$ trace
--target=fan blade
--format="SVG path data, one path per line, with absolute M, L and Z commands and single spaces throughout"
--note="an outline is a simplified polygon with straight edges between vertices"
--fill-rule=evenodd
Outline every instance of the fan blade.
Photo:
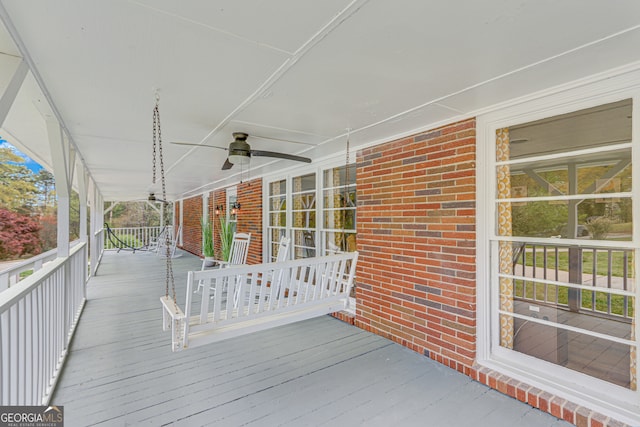
M 225 159 L 225 163 L 223 165 L 221 169 L 224 170 L 232 169 L 230 168 L 234 165 L 228 159 Z
M 213 146 L 201 144 L 184 142 L 178 142 L 172 141 L 169 143 L 177 145 L 182 145 L 199 147 L 214 148 L 221 149 L 226 151 L 229 149 L 225 147 L 223 147 Z
M 284 142 L 299 144 L 314 146 L 317 146 L 318 144 L 292 140 L 279 138 L 263 136 L 251 134 L 249 136 L 252 138 L 256 138 L 266 140 L 270 140 Z
M 254 156 L 270 157 L 290 160 L 308 163 L 311 163 L 311 159 L 304 157 L 293 155 L 282 153 L 269 151 L 255 150 L 251 150 L 251 155 Z

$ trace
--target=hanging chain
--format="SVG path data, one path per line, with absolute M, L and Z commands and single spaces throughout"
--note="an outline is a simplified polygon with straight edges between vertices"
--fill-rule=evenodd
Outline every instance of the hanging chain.
M 345 229 L 346 225 L 347 209 L 349 205 L 348 201 L 349 199 L 349 192 L 350 178 L 349 174 L 350 148 L 350 129 L 347 129 L 348 133 L 347 135 L 346 148 L 345 171 L 345 182 L 343 199 L 342 220 L 342 228 L 343 240 L 344 248 L 345 252 L 348 251 L 346 233 Z
M 162 227 L 165 227 L 165 223 L 167 215 L 166 208 L 168 204 L 167 200 L 165 175 L 163 157 L 161 127 L 159 109 L 159 101 L 156 97 L 156 103 L 153 112 L 153 183 L 156 183 L 156 145 L 159 158 L 161 183 L 162 187 L 162 196 L 163 222 Z M 173 231 L 169 234 L 168 229 L 165 233 L 166 280 L 165 281 L 165 297 L 169 297 L 169 283 L 171 283 L 173 301 L 177 306 L 177 300 L 174 276 L 172 268 L 171 240 Z
M 156 149 L 157 143 L 156 138 L 158 134 L 157 130 L 158 128 L 159 113 L 158 108 L 158 100 L 156 103 L 153 114 L 153 135 L 152 170 L 153 174 L 152 183 L 155 184 L 156 182 Z

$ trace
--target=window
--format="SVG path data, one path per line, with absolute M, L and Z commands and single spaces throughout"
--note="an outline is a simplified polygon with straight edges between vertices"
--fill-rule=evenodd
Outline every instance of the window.
M 237 201 L 237 187 L 231 187 L 226 190 L 226 217 L 227 221 L 231 226 L 233 231 L 235 232 L 237 228 L 237 217 L 238 213 L 234 207 Z
M 335 253 L 341 251 L 351 252 L 356 250 L 356 167 L 353 163 L 347 168 L 343 166 L 325 170 L 323 174 L 323 219 L 322 230 L 325 253 Z
M 268 202 L 267 206 L 268 218 L 267 222 L 268 250 L 269 258 L 272 262 L 276 260 L 278 245 L 281 237 L 286 236 L 287 228 L 286 201 L 287 193 L 286 188 L 286 180 L 280 180 L 269 183 L 268 188 Z
M 533 120 L 522 120 L 525 105 L 484 117 L 479 122 L 478 133 L 487 139 L 478 143 L 488 167 L 479 169 L 479 176 L 486 180 L 487 198 L 479 194 L 479 228 L 486 224 L 478 238 L 486 237 L 488 251 L 484 255 L 480 239 L 478 251 L 480 331 L 479 361 L 518 378 L 523 375 L 534 381 L 542 379 L 564 393 L 569 392 L 580 397 L 596 395 L 594 401 L 637 402 L 637 286 L 636 282 L 638 235 L 634 230 L 634 205 L 639 185 L 633 178 L 633 160 L 636 156 L 632 141 L 634 99 L 603 98 L 608 102 L 575 101 L 581 108 L 556 107 L 557 114 L 542 114 L 550 107 L 529 113 Z M 486 293 L 481 290 L 482 276 L 487 277 Z M 483 276 L 484 261 L 490 266 Z
M 293 253 L 294 259 L 316 257 L 316 174 L 312 173 L 292 178 L 292 183 L 293 187 L 292 192 L 292 210 L 293 222 L 292 226 L 293 234 Z
M 353 163 L 348 169 L 343 166 L 319 169 L 315 172 L 269 181 L 265 179 L 265 203 L 267 204 L 265 224 L 268 237 L 266 249 L 271 260 L 275 260 L 278 243 L 282 236 L 289 236 L 292 240 L 292 255 L 294 259 L 319 256 L 330 253 L 356 250 L 356 167 Z

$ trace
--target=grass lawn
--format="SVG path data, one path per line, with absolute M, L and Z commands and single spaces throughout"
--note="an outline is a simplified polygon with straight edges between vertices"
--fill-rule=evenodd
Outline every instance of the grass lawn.
M 611 301 L 611 313 L 617 315 L 624 316 L 624 307 L 626 302 L 629 316 L 633 316 L 633 305 L 634 299 L 631 297 L 626 297 L 618 295 L 611 295 L 605 292 L 581 290 L 581 307 L 586 310 L 592 310 L 595 304 L 595 311 L 607 313 L 608 311 L 609 298 Z M 557 304 L 566 306 L 568 303 L 568 298 L 569 288 L 555 285 L 527 283 L 526 288 L 526 292 L 524 292 L 524 280 L 514 280 L 515 289 L 514 287 L 515 296 L 522 297 L 528 299 L 534 299 L 534 287 L 535 289 L 535 300 L 542 302 L 547 302 L 555 304 L 557 294 Z M 545 287 L 546 289 L 546 300 L 545 297 Z
M 625 251 L 620 250 L 616 250 L 611 252 L 611 270 L 612 276 L 619 277 L 624 277 L 624 257 Z M 599 249 L 596 256 L 596 274 L 604 276 L 608 275 L 609 266 L 608 253 Z M 586 274 L 592 274 L 594 257 L 592 250 L 584 250 L 582 253 L 582 271 Z M 564 249 L 558 252 L 558 269 L 561 271 L 568 271 L 569 259 L 569 255 L 568 251 Z M 627 277 L 633 277 L 633 251 L 627 251 Z M 548 251 L 546 256 L 547 262 L 547 268 L 555 269 L 556 255 L 554 251 Z M 536 267 L 544 267 L 544 255 L 542 251 L 538 250 L 536 254 Z M 526 260 L 526 266 L 533 266 L 532 247 L 527 245 Z M 519 263 L 522 261 L 520 257 Z

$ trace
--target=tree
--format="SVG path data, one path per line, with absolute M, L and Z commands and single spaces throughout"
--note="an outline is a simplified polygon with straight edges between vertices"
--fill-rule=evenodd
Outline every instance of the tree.
M 55 211 L 56 202 L 55 179 L 52 173 L 42 168 L 35 177 L 35 184 L 39 191 L 41 210 L 43 214 Z
M 15 154 L 9 147 L 0 147 L 0 205 L 10 210 L 24 214 L 32 213 L 38 202 L 38 189 L 35 184 L 35 174 L 23 164 L 24 159 Z
M 41 245 L 39 235 L 40 226 L 37 220 L 29 216 L 13 212 L 0 207 L 0 259 L 11 259 L 27 255 L 35 255 L 41 252 Z

